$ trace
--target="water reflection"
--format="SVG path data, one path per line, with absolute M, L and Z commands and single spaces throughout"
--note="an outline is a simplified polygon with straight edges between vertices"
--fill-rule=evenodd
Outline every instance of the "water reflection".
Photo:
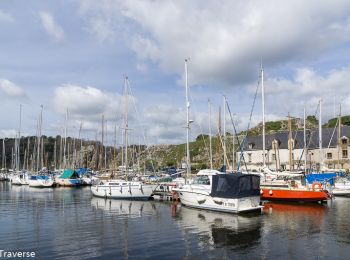
M 203 248 L 208 247 L 214 248 L 221 247 L 228 247 L 232 249 L 236 248 L 243 249 L 254 246 L 261 238 L 261 229 L 262 227 L 260 219 L 260 214 L 258 213 L 239 215 L 200 210 L 185 207 L 181 207 L 175 204 L 171 208 L 176 207 L 176 214 L 172 216 L 179 222 L 177 223 L 191 233 L 197 233 L 199 237 L 199 242 Z M 174 209 L 172 211 L 174 214 Z
M 289 238 L 293 239 L 299 236 L 307 235 L 321 232 L 324 221 L 325 216 L 328 209 L 327 205 L 313 204 L 302 204 L 294 203 L 296 204 L 273 203 L 267 203 L 264 205 L 263 212 L 269 215 L 269 225 L 275 226 L 273 230 L 278 230 L 282 231 L 287 232 Z
M 132 217 L 130 218 L 137 217 L 141 217 L 147 215 L 153 215 L 156 211 L 156 203 L 152 201 L 141 201 L 119 200 L 107 199 L 95 197 L 91 198 L 91 204 L 93 208 L 97 209 L 102 210 L 106 213 L 121 216 Z

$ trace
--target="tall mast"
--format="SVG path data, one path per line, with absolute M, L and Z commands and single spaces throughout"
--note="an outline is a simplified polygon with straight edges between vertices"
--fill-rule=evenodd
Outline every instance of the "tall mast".
M 339 124 L 338 127 L 338 165 L 339 169 L 341 167 L 340 164 L 340 160 L 341 144 L 341 127 L 342 123 L 341 114 L 342 107 L 340 102 L 339 106 L 339 110 L 338 123 Z
M 41 164 L 41 132 L 42 116 L 43 110 L 43 105 L 40 106 L 41 108 L 39 120 L 38 127 L 37 145 L 37 166 L 36 164 L 37 169 L 36 170 L 38 171 L 42 168 L 39 166 L 43 166 Z
M 16 150 L 17 148 L 17 152 L 16 169 L 19 170 L 20 168 L 20 148 L 21 132 L 21 126 L 22 110 L 22 104 L 20 104 L 19 118 L 19 122 L 18 137 L 17 147 Z
M 263 155 L 262 153 L 263 161 L 263 167 L 266 167 L 265 148 L 266 150 L 265 137 L 265 103 L 264 86 L 264 72 L 262 62 L 261 63 L 261 77 L 262 95 L 262 126 L 263 144 Z
M 304 137 L 303 135 L 304 141 L 304 170 L 306 173 L 307 165 L 307 154 L 308 154 L 307 150 L 306 135 L 306 108 L 304 104 Z
M 5 162 L 6 160 L 5 156 L 6 158 L 5 145 L 5 140 L 3 137 L 2 142 L 2 167 L 3 169 L 6 168 Z
M 102 149 L 100 149 L 100 165 L 103 166 L 103 161 L 104 157 L 103 159 L 104 153 L 104 120 L 105 122 L 104 117 L 104 116 L 102 113 L 101 129 L 101 143 Z M 102 169 L 105 167 L 101 167 Z
M 319 136 L 319 154 L 320 166 L 320 170 L 322 170 L 324 161 L 323 155 L 322 138 L 322 99 L 320 99 L 319 104 Z
M 124 134 L 125 140 L 125 169 L 127 177 L 128 177 L 128 131 L 127 133 L 128 129 L 128 78 L 129 77 L 125 76 L 125 80 L 124 84 L 125 84 L 124 88 L 125 106 L 125 126 L 124 124 L 125 130 Z
M 290 170 L 294 169 L 292 154 L 293 143 L 292 140 L 292 124 L 290 115 L 288 112 L 288 123 L 289 135 L 288 142 L 289 146 L 288 144 L 289 152 L 289 170 L 292 171 Z
M 226 96 L 224 96 L 223 99 L 223 133 L 224 131 L 223 136 L 223 148 L 224 160 L 223 164 L 225 172 L 226 172 L 226 159 L 227 161 L 226 152 Z
M 104 146 L 104 168 L 107 169 L 107 148 L 108 147 Z M 105 132 L 106 138 L 105 136 L 105 141 L 106 145 L 108 143 L 107 138 L 108 138 L 107 129 L 107 120 L 105 120 Z
M 186 160 L 187 168 L 186 175 L 186 179 L 188 179 L 191 170 L 190 159 L 189 140 L 190 130 L 190 126 L 189 113 L 190 105 L 188 95 L 188 72 L 187 65 L 188 59 L 185 59 L 185 82 L 186 100 L 186 142 Z
M 68 110 L 67 108 L 65 120 L 64 136 L 64 140 L 63 155 L 63 166 L 65 169 L 67 165 L 65 164 L 67 163 L 66 159 L 67 137 L 67 132 L 68 116 Z
M 213 169 L 213 165 L 212 150 L 212 140 L 211 123 L 211 104 L 210 99 L 208 99 L 209 113 L 209 146 L 210 162 L 210 169 Z

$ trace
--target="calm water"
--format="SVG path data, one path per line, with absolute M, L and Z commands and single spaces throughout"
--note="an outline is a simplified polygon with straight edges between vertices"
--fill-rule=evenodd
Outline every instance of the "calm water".
M 315 259 L 350 259 L 350 198 L 338 198 L 327 205 L 296 205 L 274 204 L 266 205 L 262 214 L 246 215 L 241 216 L 188 209 L 179 205 L 154 201 L 145 202 L 109 200 L 92 197 L 89 188 L 72 189 L 68 188 L 37 189 L 26 186 L 12 186 L 5 182 L 0 182 L 0 250 L 16 250 L 35 251 L 38 259 L 85 259 L 94 258 L 117 259 L 140 259 L 144 258 L 161 259 L 178 259 L 219 258 L 230 259 L 234 258 L 255 259 Z

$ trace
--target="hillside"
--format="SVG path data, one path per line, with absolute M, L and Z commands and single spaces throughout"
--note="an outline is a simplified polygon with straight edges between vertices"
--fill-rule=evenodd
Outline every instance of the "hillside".
M 112 147 L 102 147 L 101 142 L 81 140 L 71 138 L 67 138 L 66 159 L 68 167 L 88 167 L 96 170 L 106 168 L 115 168 L 122 165 L 122 154 L 120 149 L 115 149 Z M 175 145 L 153 145 L 148 147 L 144 146 L 139 147 L 133 146 L 129 146 L 129 161 L 140 165 L 141 169 L 158 169 L 171 166 L 181 167 L 186 161 L 186 143 Z M 43 145 L 42 149 L 44 155 L 41 164 L 49 169 L 53 169 L 62 166 L 63 150 L 60 146 L 63 145 L 63 140 L 60 136 L 52 137 L 43 136 Z M 196 169 L 209 168 L 209 135 L 199 135 L 196 140 L 190 143 L 191 159 L 192 168 Z M 20 144 L 20 161 L 22 166 L 24 162 L 30 168 L 36 168 L 32 165 L 36 163 L 36 152 L 34 146 L 37 137 L 22 137 Z M 223 155 L 220 138 L 217 135 L 212 137 L 213 168 L 220 168 L 223 163 Z M 288 120 L 266 122 L 266 134 L 270 134 L 288 130 Z M 14 160 L 13 155 L 15 140 L 10 138 L 4 138 L 6 159 L 5 164 L 1 166 L 10 168 Z M 227 149 L 228 161 L 232 162 L 233 139 L 231 133 L 227 133 Z M 313 116 L 307 117 L 307 129 L 317 129 L 318 125 L 317 119 Z M 303 130 L 303 120 L 296 118 L 292 120 L 292 130 Z M 261 123 L 247 131 L 249 136 L 261 135 L 262 129 Z M 334 127 L 338 118 L 332 118 L 322 127 Z M 342 119 L 342 125 L 350 125 L 350 116 L 344 116 Z M 3 140 L 0 138 L 0 164 L 2 161 L 2 144 Z M 237 136 L 245 136 L 245 130 Z M 55 153 L 55 142 L 56 144 L 56 156 Z M 80 144 L 82 149 L 80 154 Z

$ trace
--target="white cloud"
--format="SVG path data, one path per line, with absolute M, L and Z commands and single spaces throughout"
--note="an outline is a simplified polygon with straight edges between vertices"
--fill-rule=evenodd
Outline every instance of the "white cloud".
M 309 115 L 314 115 L 320 98 L 323 100 L 323 115 L 326 119 L 334 116 L 334 99 L 336 99 L 336 106 L 338 107 L 339 102 L 343 102 L 345 114 L 350 112 L 350 95 L 348 89 L 348 83 L 350 80 L 350 67 L 346 67 L 336 70 L 334 69 L 324 73 L 318 72 L 310 68 L 305 67 L 294 70 L 295 72 L 290 79 L 285 77 L 273 78 L 266 78 L 264 82 L 266 101 L 266 113 L 271 113 L 275 115 L 273 117 L 275 121 L 277 116 L 285 118 L 288 112 L 295 116 L 302 117 L 303 107 L 306 106 Z M 250 94 L 254 94 L 256 86 L 251 85 L 248 87 Z M 260 111 L 260 96 L 258 96 L 257 105 Z M 268 121 L 273 119 L 268 117 Z
M 16 85 L 12 82 L 6 79 L 0 79 L 0 92 L 1 92 L 7 96 L 9 97 L 16 98 L 21 98 L 26 97 L 26 94 L 24 90 L 20 87 Z
M 117 113 L 122 114 L 122 97 L 119 95 L 113 93 L 105 92 L 99 89 L 92 87 L 84 87 L 73 85 L 68 84 L 57 87 L 54 92 L 54 106 L 57 112 L 65 115 L 67 108 L 71 115 L 77 118 L 81 117 L 85 118 L 100 119 L 102 114 L 106 115 L 106 119 L 114 119 L 118 117 Z
M 41 20 L 43 26 L 46 32 L 57 41 L 59 41 L 63 39 L 64 37 L 64 32 L 61 26 L 55 21 L 53 16 L 50 13 L 42 11 L 43 12 L 39 12 L 39 16 Z
M 0 138 L 15 138 L 18 132 L 18 130 L 14 129 L 0 129 Z M 22 136 L 25 136 L 23 133 Z M 10 149 L 9 147 L 8 149 Z
M 180 1 L 114 1 L 106 0 L 98 1 L 81 1 L 81 14 L 90 21 L 90 27 L 97 18 L 103 29 L 110 32 L 103 37 L 122 35 L 141 60 L 157 61 L 161 68 L 171 73 L 183 73 L 183 58 L 191 56 L 190 75 L 191 84 L 198 83 L 204 83 L 233 85 L 256 78 L 256 70 L 260 57 L 264 57 L 264 62 L 270 66 L 275 66 L 293 60 L 304 60 L 316 57 L 328 48 L 350 41 L 350 18 L 349 14 L 350 2 L 346 1 L 331 2 L 325 1 L 288 1 L 278 2 L 271 0 L 262 2 L 257 0 L 245 1 Z
M 0 23 L 1 21 L 10 23 L 14 22 L 14 19 L 12 15 L 4 12 L 1 9 L 0 12 Z

